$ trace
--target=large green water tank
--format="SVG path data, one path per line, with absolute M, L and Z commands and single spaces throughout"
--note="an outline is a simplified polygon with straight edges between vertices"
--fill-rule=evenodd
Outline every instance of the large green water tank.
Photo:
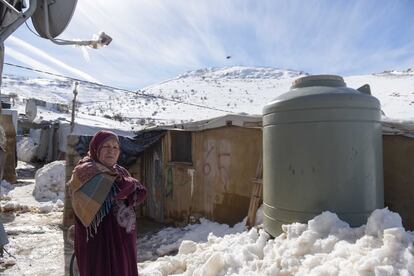
M 263 110 L 263 170 L 264 224 L 266 231 L 275 237 L 282 232 L 281 225 L 296 222 L 306 222 L 326 210 L 333 212 L 352 226 L 363 225 L 372 211 L 384 206 L 383 183 L 382 139 L 380 102 L 370 94 L 369 85 L 356 90 L 347 87 L 342 77 L 330 75 L 315 75 L 297 79 L 288 92 L 280 96 L 265 106 Z

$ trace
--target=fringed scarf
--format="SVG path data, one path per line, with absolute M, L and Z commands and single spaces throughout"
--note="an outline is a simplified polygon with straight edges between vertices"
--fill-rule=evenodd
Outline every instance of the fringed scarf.
M 119 189 L 116 182 L 120 180 L 120 176 L 116 170 L 112 170 L 95 161 L 88 156 L 87 156 L 78 163 L 73 172 L 72 177 L 68 184 L 71 193 L 72 205 L 75 214 L 87 229 L 88 237 L 97 232 L 97 229 L 100 223 L 109 212 L 112 206 L 113 201 Z
M 134 206 L 141 203 L 145 198 L 147 192 L 145 187 L 137 180 L 130 176 L 127 170 L 118 165 L 110 169 L 95 161 L 90 156 L 85 156 L 74 169 L 71 180 L 68 183 L 71 194 L 72 205 L 74 212 L 86 229 L 87 233 L 87 239 L 97 233 L 99 225 L 105 217 L 110 211 L 112 206 L 116 200 L 123 200 L 129 206 Z

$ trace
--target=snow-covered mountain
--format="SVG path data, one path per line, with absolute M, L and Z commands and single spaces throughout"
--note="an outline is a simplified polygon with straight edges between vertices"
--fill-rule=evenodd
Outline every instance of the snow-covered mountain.
M 77 100 L 79 104 L 76 118 L 77 122 L 89 125 L 113 127 L 126 130 L 130 129 L 137 130 L 145 126 L 157 124 L 167 124 L 211 118 L 229 113 L 261 114 L 263 106 L 279 95 L 288 91 L 293 81 L 298 78 L 307 75 L 305 72 L 264 67 L 239 67 L 209 68 L 188 72 L 173 79 L 146 87 L 135 92 L 120 90 L 88 83 L 81 83 L 78 88 Z M 383 110 L 387 117 L 403 120 L 414 120 L 414 70 L 409 69 L 404 71 L 388 71 L 370 75 L 352 76 L 344 78 L 349 87 L 356 88 L 369 83 L 373 95 L 381 101 Z M 65 104 L 69 106 L 73 98 L 74 81 L 64 79 L 29 78 L 7 75 L 3 77 L 2 93 L 15 96 L 15 106 L 20 113 L 24 113 L 24 101 L 28 98 L 34 98 L 47 102 L 46 106 L 39 106 L 38 119 L 51 119 L 64 118 L 70 121 L 70 114 L 59 112 L 54 103 Z

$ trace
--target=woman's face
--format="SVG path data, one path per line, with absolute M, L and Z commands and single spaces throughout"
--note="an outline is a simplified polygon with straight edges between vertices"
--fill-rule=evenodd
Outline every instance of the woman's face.
M 115 138 L 111 138 L 103 143 L 99 150 L 98 155 L 98 161 L 104 165 L 108 167 L 111 167 L 116 164 L 120 154 L 120 150 L 118 142 Z

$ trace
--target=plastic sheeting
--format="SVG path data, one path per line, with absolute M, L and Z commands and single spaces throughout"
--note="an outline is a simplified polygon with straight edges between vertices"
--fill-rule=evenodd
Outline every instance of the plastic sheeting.
M 151 146 L 164 136 L 167 130 L 154 130 L 156 131 L 145 132 L 141 132 L 136 136 L 132 138 L 127 137 L 119 136 L 121 151 L 120 157 L 118 163 L 122 166 L 127 166 L 134 164 L 139 156 L 148 148 Z M 87 154 L 89 146 L 92 136 L 80 136 L 79 141 L 75 148 L 79 155 L 84 156 Z

